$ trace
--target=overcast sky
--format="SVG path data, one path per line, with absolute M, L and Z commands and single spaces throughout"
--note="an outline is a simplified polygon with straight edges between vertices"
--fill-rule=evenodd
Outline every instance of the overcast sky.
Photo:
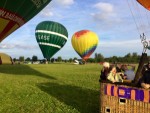
M 14 58 L 18 58 L 23 55 L 25 58 L 30 57 L 30 58 L 34 55 L 38 56 L 39 59 L 43 59 L 42 53 L 37 43 L 35 36 L 35 29 L 38 23 L 47 20 L 58 22 L 62 24 L 67 28 L 69 35 L 68 40 L 64 47 L 56 53 L 53 57 L 57 58 L 58 56 L 62 56 L 62 58 L 66 59 L 75 57 L 80 58 L 77 54 L 72 47 L 71 42 L 71 38 L 74 33 L 80 30 L 87 29 L 92 31 L 98 34 L 99 38 L 99 42 L 98 46 L 92 56 L 93 58 L 95 53 L 101 53 L 104 57 L 117 56 L 123 56 L 129 53 L 138 52 L 136 53 L 141 54 L 143 50 L 143 45 L 141 44 L 140 35 L 144 31 L 149 42 L 150 36 L 149 30 L 150 26 L 150 12 L 145 9 L 134 0 L 52 0 L 42 11 L 24 25 L 14 32 L 1 42 L 0 47 L 0 51 L 8 54 Z

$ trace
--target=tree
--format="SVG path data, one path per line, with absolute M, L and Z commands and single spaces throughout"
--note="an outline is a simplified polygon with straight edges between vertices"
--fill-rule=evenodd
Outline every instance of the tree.
M 132 57 L 137 58 L 138 56 L 136 52 L 133 52 L 132 55 Z
M 29 57 L 24 60 L 26 61 L 31 61 L 31 59 Z
M 51 60 L 51 63 L 54 63 L 55 59 L 56 58 L 51 58 L 50 62 Z
M 95 53 L 95 58 L 96 62 L 99 62 L 104 61 L 104 57 L 100 52 L 99 54 Z
M 15 58 L 13 58 L 13 61 L 16 62 L 18 60 Z
M 94 63 L 95 61 L 95 59 L 93 58 L 89 58 L 87 61 L 87 62 Z
M 38 57 L 34 55 L 33 54 L 32 61 L 34 62 L 38 60 Z
M 73 60 L 71 57 L 69 60 L 70 64 Z
M 62 60 L 61 56 L 58 56 L 57 60 L 59 61 L 57 62 L 61 62 Z
M 20 62 L 23 62 L 24 60 L 24 56 L 20 56 L 19 59 Z

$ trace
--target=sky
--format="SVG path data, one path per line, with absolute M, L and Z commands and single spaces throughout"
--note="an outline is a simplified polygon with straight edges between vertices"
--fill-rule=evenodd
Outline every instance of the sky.
M 95 53 L 101 53 L 104 57 L 119 56 L 123 56 L 129 53 L 137 52 L 140 56 L 143 50 L 143 46 L 140 39 L 140 35 L 144 32 L 147 38 L 147 41 L 149 41 L 150 33 L 148 28 L 150 27 L 150 12 L 144 8 L 134 0 L 52 0 L 44 9 L 29 21 L 7 37 L 0 44 L 0 51 L 9 55 L 13 58 L 18 58 L 21 56 L 33 58 L 31 56 L 36 55 L 40 59 L 44 59 L 35 37 L 35 29 L 38 24 L 43 21 L 54 21 L 60 23 L 65 26 L 68 31 L 69 36 L 67 42 L 62 49 L 58 51 L 52 58 L 56 58 L 60 56 L 64 59 L 74 58 L 75 57 L 80 58 L 73 48 L 71 42 L 72 35 L 76 32 L 85 29 L 90 30 L 94 32 L 98 35 L 99 39 L 99 43 L 96 49 L 91 56 L 93 58 Z M 149 51 L 148 52 L 149 55 Z

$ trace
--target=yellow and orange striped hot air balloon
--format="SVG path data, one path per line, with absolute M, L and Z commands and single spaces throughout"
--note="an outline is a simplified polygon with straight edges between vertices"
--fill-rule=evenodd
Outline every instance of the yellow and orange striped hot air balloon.
M 99 40 L 97 34 L 89 30 L 83 30 L 79 31 L 73 34 L 72 39 L 72 45 L 75 50 L 83 60 L 87 60 L 90 56 L 95 50 L 98 44 Z

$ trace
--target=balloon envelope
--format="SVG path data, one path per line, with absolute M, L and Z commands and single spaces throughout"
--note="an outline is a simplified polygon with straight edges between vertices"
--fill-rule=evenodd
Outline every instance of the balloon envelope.
M 149 10 L 150 10 L 150 0 L 137 0 L 142 6 Z
M 41 1 L 37 0 L 0 0 L 0 42 L 7 37 L 7 36 L 20 27 L 28 21 L 43 9 L 51 0 L 39 0 Z
M 98 44 L 99 40 L 97 34 L 91 31 L 87 30 L 83 30 L 76 32 L 72 37 L 72 45 L 75 50 L 83 60 L 87 60 L 90 56 L 95 50 Z
M 39 23 L 36 28 L 35 35 L 36 35 L 36 39 L 43 54 L 44 58 L 48 59 L 50 58 L 64 46 L 67 41 L 68 37 L 68 33 L 66 28 L 61 24 L 56 22 L 50 21 L 44 21 L 40 23 Z

